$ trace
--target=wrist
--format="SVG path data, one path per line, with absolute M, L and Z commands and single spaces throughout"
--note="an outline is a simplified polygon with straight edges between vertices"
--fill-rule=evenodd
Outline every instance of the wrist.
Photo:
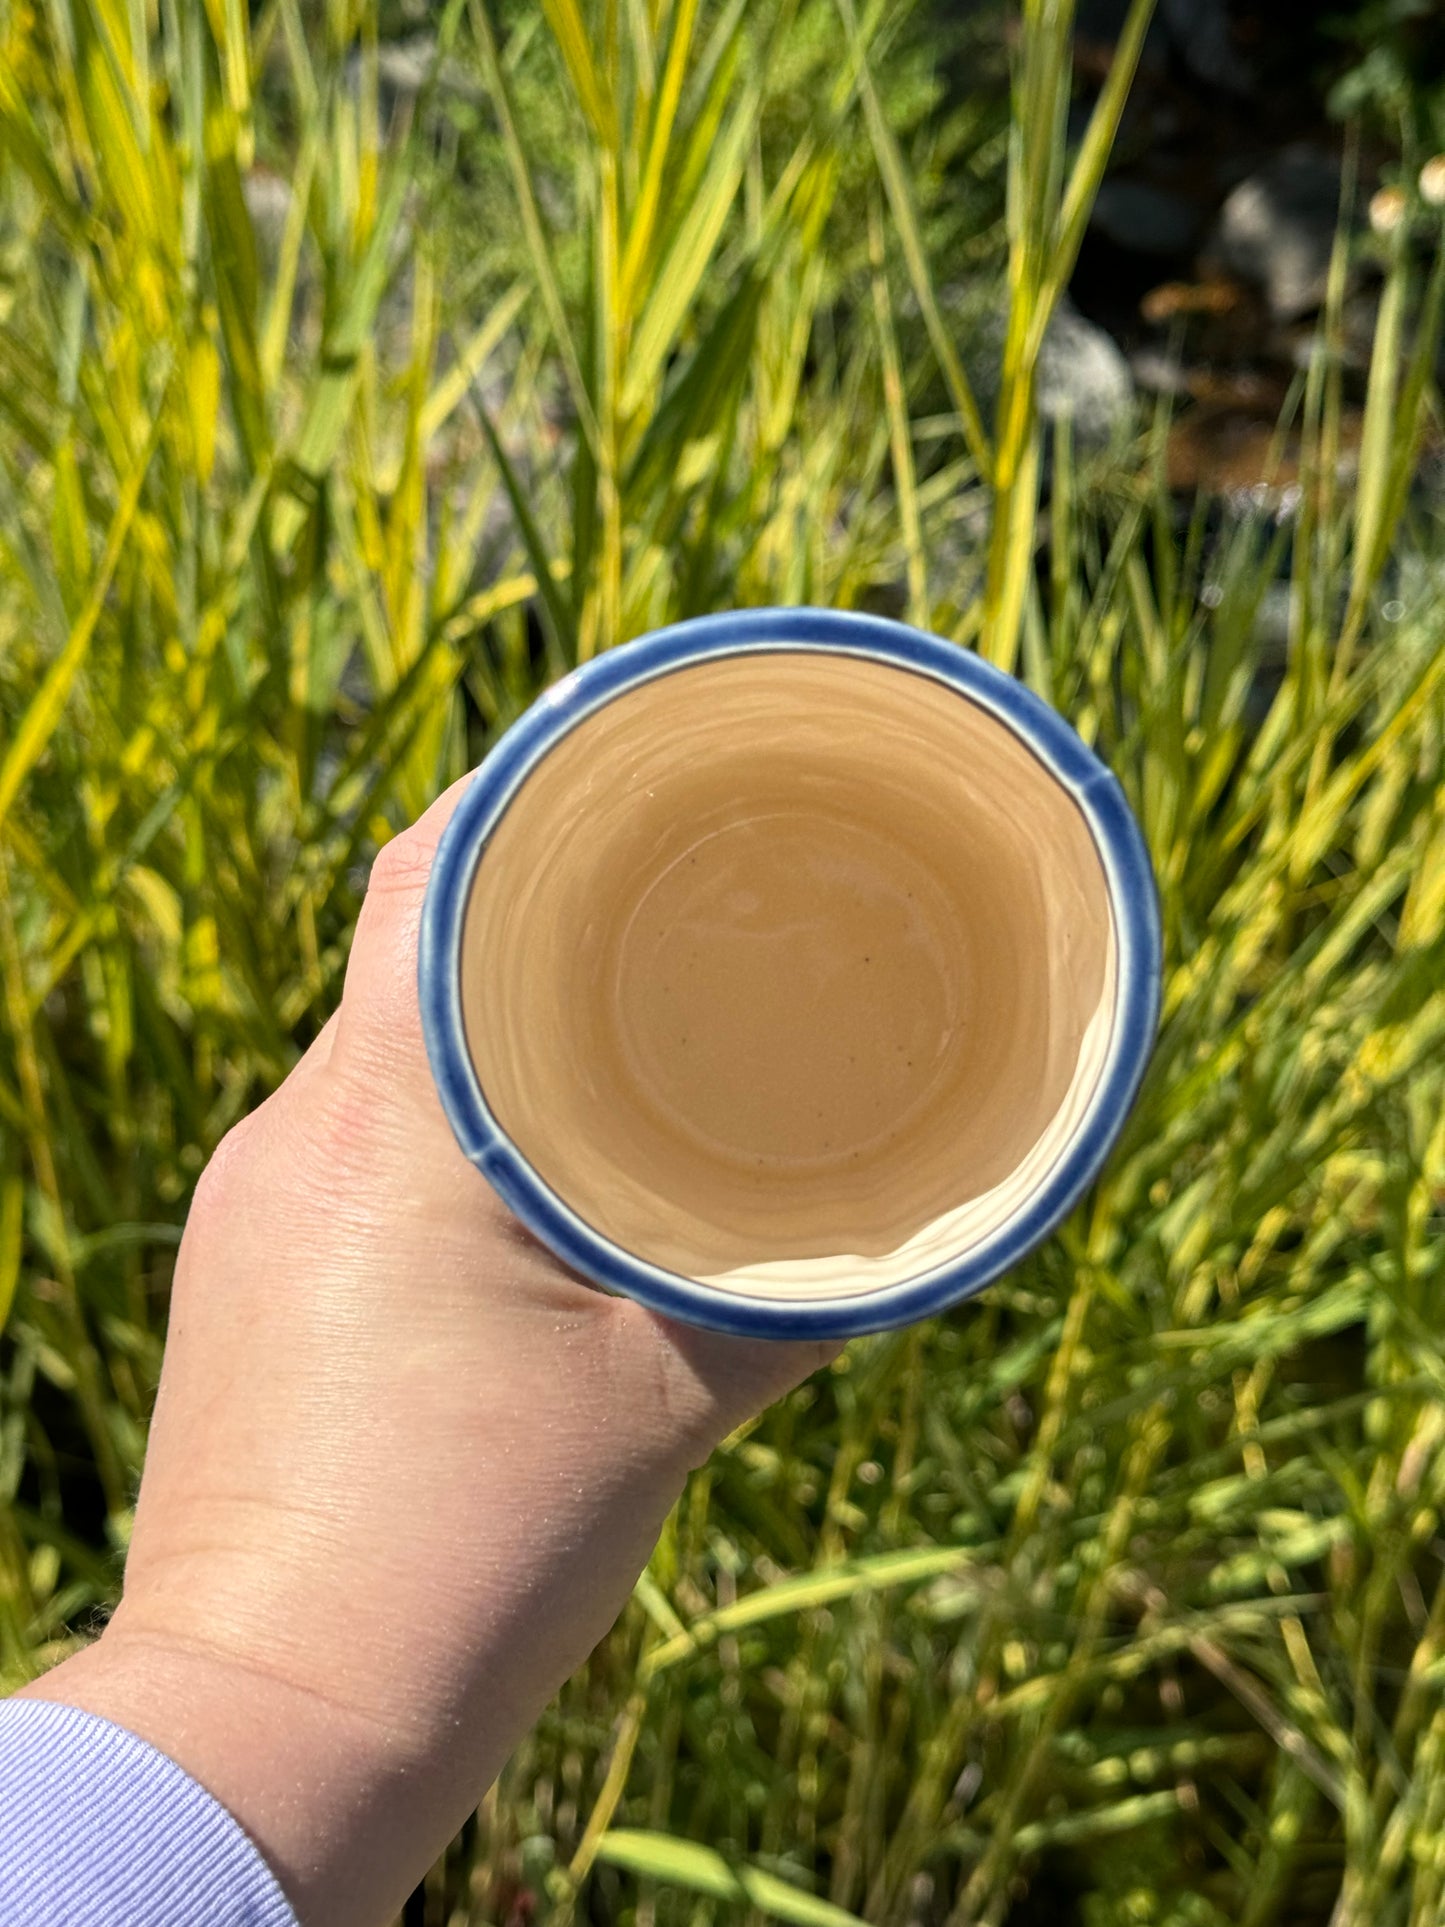
M 247 1832 L 272 1869 L 304 1927 L 357 1927 L 391 1918 L 435 1850 L 407 1738 L 297 1683 L 200 1641 L 127 1627 L 122 1613 L 98 1640 L 22 1690 L 21 1696 L 67 1703 L 125 1728 L 170 1758 L 213 1796 Z

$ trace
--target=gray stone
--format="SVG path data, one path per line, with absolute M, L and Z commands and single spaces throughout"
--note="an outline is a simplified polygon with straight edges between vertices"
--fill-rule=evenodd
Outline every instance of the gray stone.
M 434 81 L 438 92 L 476 103 L 485 97 L 482 90 L 455 60 L 439 61 L 439 48 L 434 34 L 423 32 L 379 45 L 376 55 L 377 78 L 384 107 L 393 110 L 401 103 L 414 101 L 429 81 Z M 360 82 L 361 56 L 353 52 L 347 63 L 348 82 L 354 87 Z
M 1262 289 L 1273 318 L 1282 322 L 1293 321 L 1319 307 L 1325 298 L 1329 265 L 1338 222 L 1341 176 L 1338 158 L 1306 143 L 1289 146 L 1238 185 L 1225 202 L 1207 252 L 1212 263 Z
M 1170 38 L 1185 66 L 1194 76 L 1229 93 L 1248 94 L 1254 79 L 1250 69 L 1235 49 L 1231 35 L 1227 0 L 1161 0 L 1159 12 Z
M 256 165 L 245 176 L 242 183 L 242 192 L 258 248 L 264 257 L 273 259 L 278 254 L 291 209 L 293 196 L 291 185 L 285 178 L 268 167 Z
M 423 33 L 380 46 L 375 54 L 379 82 L 399 96 L 414 96 L 419 92 L 437 63 L 438 52 L 434 36 Z
M 1296 597 L 1292 586 L 1285 582 L 1275 582 L 1266 588 L 1260 601 L 1255 620 L 1255 637 L 1269 661 L 1282 660 L 1286 654 L 1295 617 Z
M 1194 77 L 1229 93 L 1248 93 L 1254 76 L 1235 50 L 1230 32 L 1228 0 L 1161 0 L 1145 41 L 1145 65 L 1158 65 L 1170 54 Z M 1105 43 L 1117 40 L 1129 12 L 1129 0 L 1079 0 L 1075 16 L 1075 31 L 1081 39 Z
M 1129 356 L 1130 369 L 1137 387 L 1149 394 L 1180 397 L 1190 394 L 1190 377 L 1179 355 L 1164 347 L 1144 344 Z
M 291 183 L 278 173 L 258 163 L 242 179 L 242 194 L 251 221 L 257 268 L 263 290 L 273 287 L 279 272 L 282 249 L 287 225 L 293 216 L 295 197 Z M 315 259 L 309 245 L 302 245 L 290 307 L 289 334 L 297 342 L 304 337 L 307 316 L 315 291 Z
M 1037 370 L 1038 411 L 1046 422 L 1055 422 L 1066 414 L 1072 416 L 1076 443 L 1098 445 L 1134 428 L 1136 387 L 1124 354 L 1106 331 L 1082 316 L 1065 295 L 1054 312 L 1041 347 Z M 965 371 L 986 424 L 992 422 L 1000 400 L 1000 379 L 1007 329 L 1007 311 L 974 287 L 941 290 L 945 312 L 949 314 Z
M 1091 218 L 1091 226 L 1120 248 L 1157 259 L 1181 260 L 1191 255 L 1201 237 L 1204 221 L 1199 209 L 1181 196 L 1142 181 L 1110 177 L 1100 184 Z
M 1122 30 L 1130 10 L 1130 0 L 1077 0 L 1074 17 L 1075 33 L 1086 41 L 1115 42 Z
M 1044 338 L 1037 371 L 1038 407 L 1043 420 L 1053 422 L 1071 416 L 1078 443 L 1101 445 L 1134 427 L 1135 386 L 1125 354 L 1105 331 L 1083 317 L 1065 299 L 1056 311 Z

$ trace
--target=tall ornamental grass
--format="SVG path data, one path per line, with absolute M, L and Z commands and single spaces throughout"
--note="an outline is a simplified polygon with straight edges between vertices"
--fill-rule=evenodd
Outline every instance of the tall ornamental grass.
M 1163 1036 L 1142 1101 L 1106 1176 L 1056 1239 L 980 1302 L 913 1330 L 869 1340 L 729 1441 L 692 1480 L 621 1623 L 528 1739 L 408 1913 L 408 1927 L 516 1927 L 521 1921 L 1143 1927 L 1433 1927 L 1445 1910 L 1445 870 L 1445 534 L 1438 502 L 1441 217 L 1414 193 L 1374 262 L 1383 289 L 1371 368 L 1350 372 L 1343 319 L 1355 242 L 1340 241 L 1325 323 L 1279 434 L 1291 463 L 1245 499 L 1180 505 L 1165 486 L 1166 420 L 1114 459 L 1040 437 L 1033 392 L 1043 333 L 1077 252 L 1150 11 L 1135 5 L 1085 139 L 1068 149 L 1070 4 L 1027 0 L 1015 19 L 1008 115 L 972 41 L 952 49 L 949 106 L 929 52 L 935 16 L 877 0 L 449 0 L 401 60 L 371 0 L 0 0 L 0 1676 L 16 1685 L 83 1639 L 116 1595 L 164 1329 L 167 1277 L 193 1179 L 223 1131 L 282 1077 L 333 1006 L 370 855 L 564 668 L 662 621 L 727 604 L 800 601 L 896 609 L 1027 677 L 1116 767 L 1145 826 L 1163 887 L 1167 956 Z M 996 272 L 1008 294 L 994 410 L 980 410 L 957 289 Z

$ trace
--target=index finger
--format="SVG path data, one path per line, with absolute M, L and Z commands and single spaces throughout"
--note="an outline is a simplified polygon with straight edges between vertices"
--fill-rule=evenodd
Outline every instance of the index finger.
M 417 985 L 417 955 L 422 908 L 431 869 L 441 837 L 473 775 L 468 774 L 447 788 L 414 823 L 381 847 L 373 864 L 347 967 L 334 1053 L 338 1066 L 358 1061 L 389 1076 L 420 1076 L 430 1080 L 422 1031 Z

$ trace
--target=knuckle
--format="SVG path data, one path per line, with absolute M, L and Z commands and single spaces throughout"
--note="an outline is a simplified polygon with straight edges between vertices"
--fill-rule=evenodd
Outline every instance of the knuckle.
M 433 843 L 410 829 L 401 832 L 380 847 L 372 864 L 367 887 L 367 895 L 419 891 L 427 881 L 435 851 Z
M 318 1086 L 315 1129 L 330 1159 L 346 1161 L 355 1158 L 367 1162 L 381 1127 L 386 1099 L 386 1083 L 372 1074 L 372 1066 L 364 1061 L 358 1066 L 349 1050 L 338 1063 L 328 1067 Z
M 200 1173 L 194 1190 L 191 1210 L 193 1215 L 205 1215 L 215 1211 L 234 1194 L 251 1158 L 251 1142 L 253 1135 L 253 1116 L 241 1120 L 225 1133 Z

